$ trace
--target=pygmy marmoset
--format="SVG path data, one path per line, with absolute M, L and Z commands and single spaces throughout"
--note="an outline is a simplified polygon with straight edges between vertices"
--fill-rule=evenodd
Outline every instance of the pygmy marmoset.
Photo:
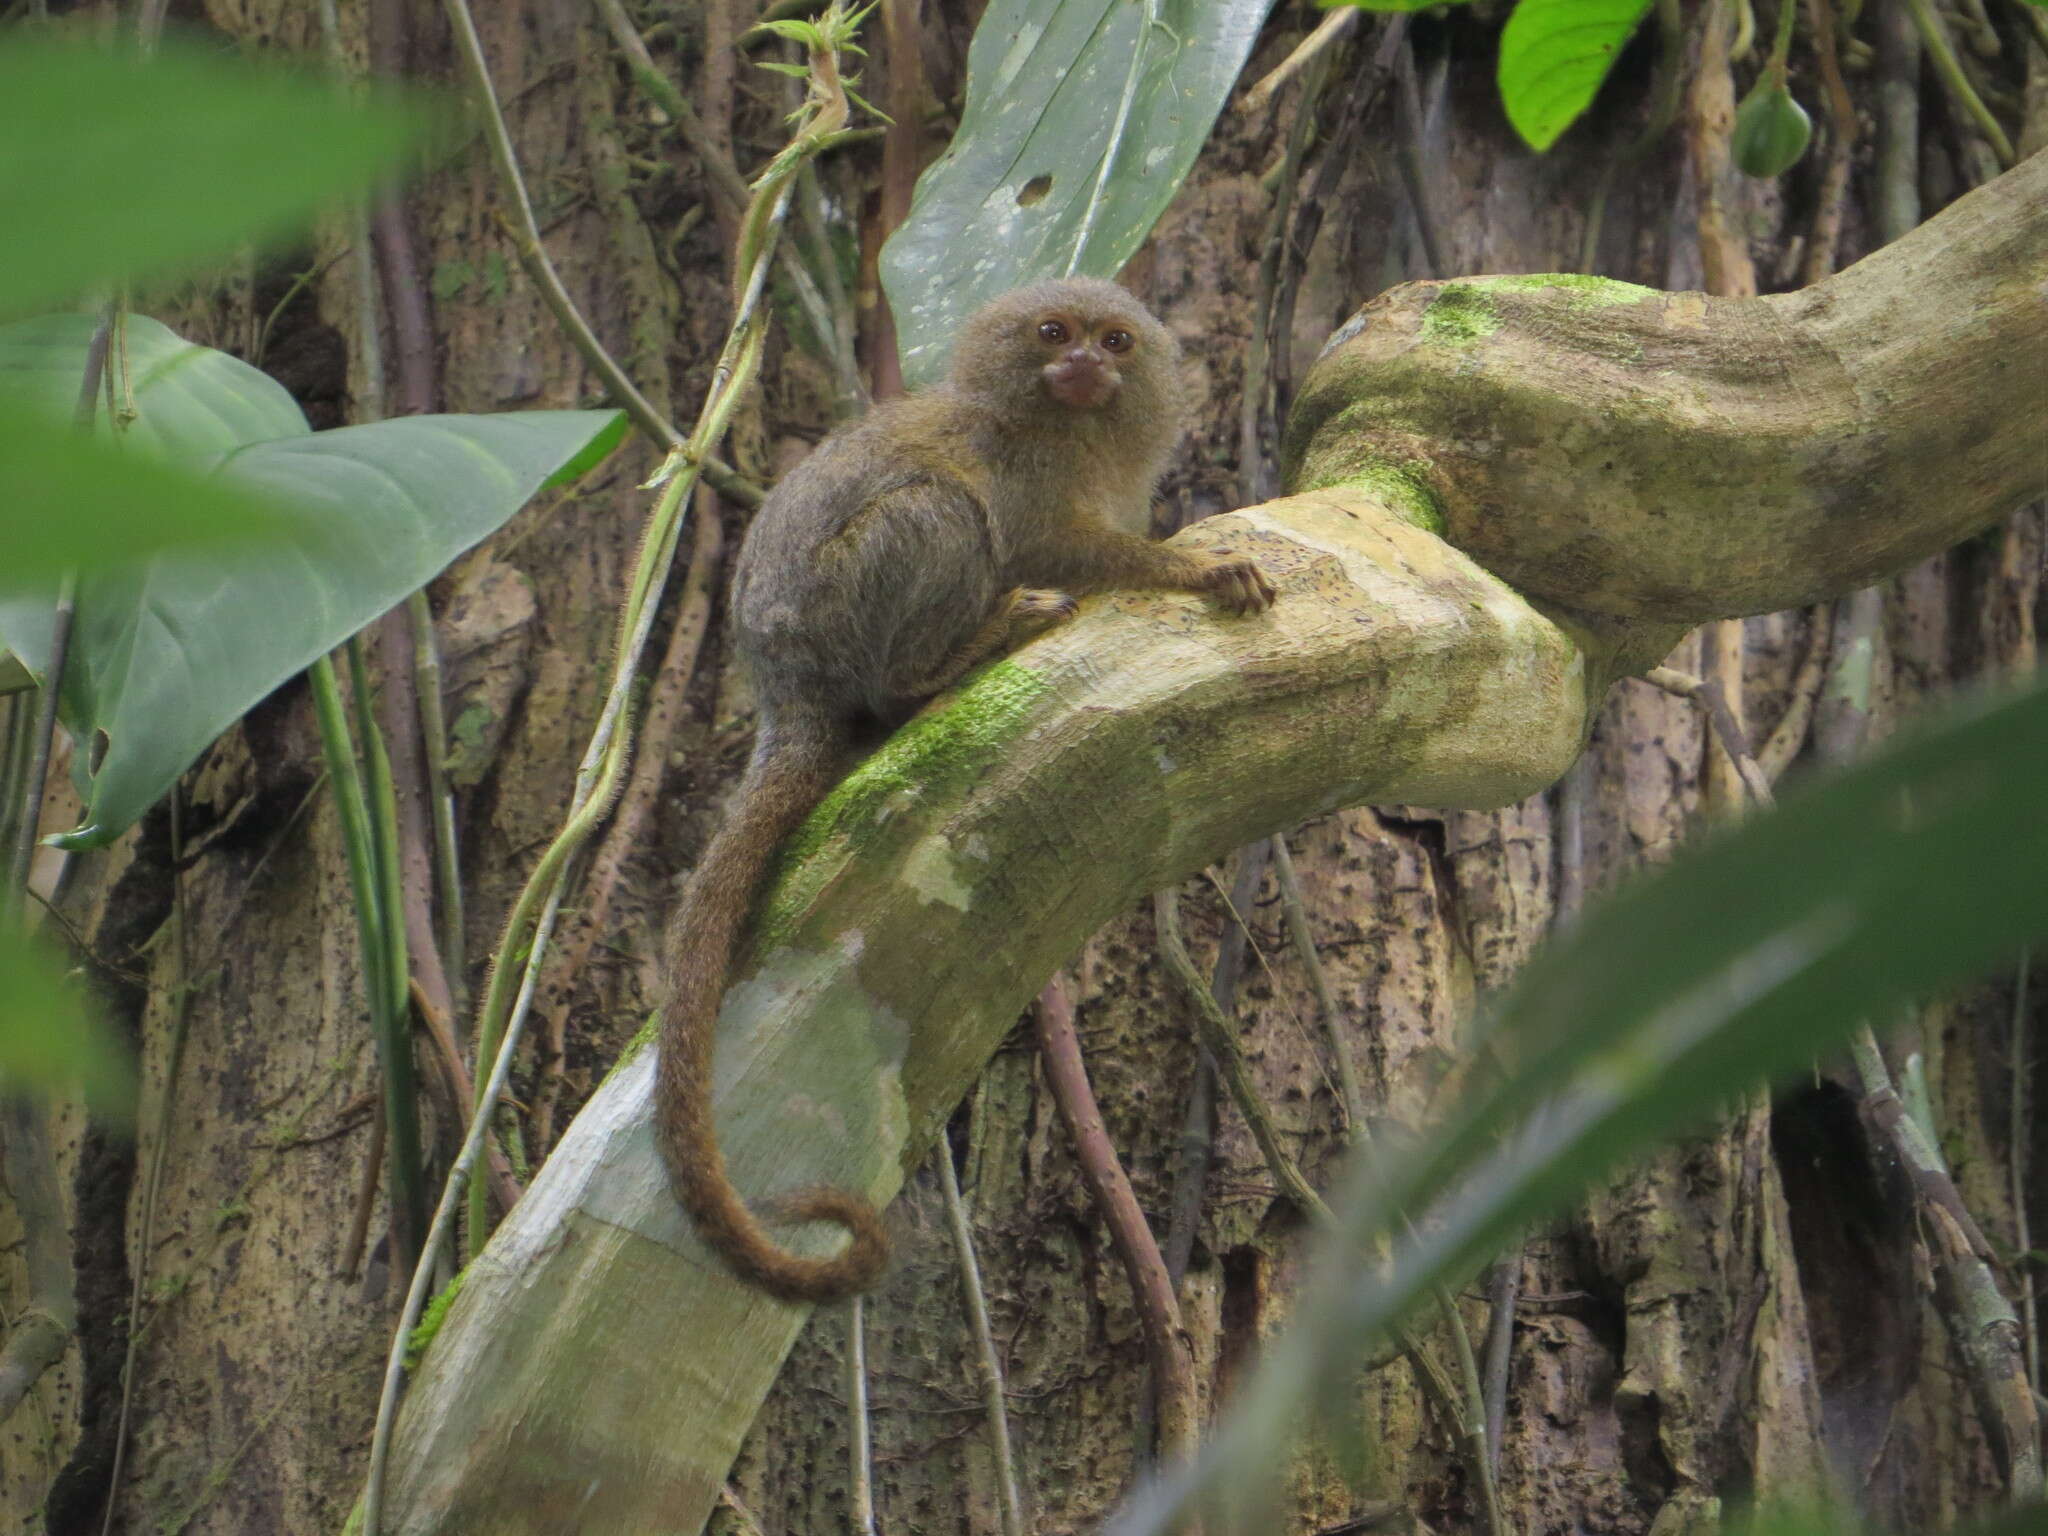
M 1074 613 L 1074 595 L 1119 587 L 1208 592 L 1237 614 L 1263 611 L 1275 593 L 1252 560 L 1158 545 L 1122 529 L 1145 526 L 1152 491 L 1183 424 L 1178 346 L 1162 324 L 1119 286 L 1075 278 L 1016 289 L 981 308 L 962 325 L 943 384 L 885 405 L 831 434 L 774 488 L 751 523 L 730 590 L 732 633 L 758 694 L 757 740 L 731 809 L 702 856 L 667 927 L 665 1004 L 656 1085 L 657 1139 L 677 1195 L 709 1243 L 739 1275 L 782 1299 L 822 1301 L 872 1286 L 886 1265 L 886 1240 L 875 1208 L 851 1192 L 815 1186 L 776 1202 L 778 1217 L 843 1224 L 852 1240 L 835 1258 L 803 1258 L 778 1245 L 730 1184 L 712 1117 L 713 1029 L 741 931 L 776 848 L 831 789 L 861 745 L 899 723 L 975 665 Z

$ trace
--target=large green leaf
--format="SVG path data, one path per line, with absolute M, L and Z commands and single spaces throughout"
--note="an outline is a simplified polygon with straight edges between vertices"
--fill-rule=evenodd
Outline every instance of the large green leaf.
M 1591 103 L 1616 58 L 1648 10 L 1651 0 L 1519 0 L 1502 33 L 1498 70 L 1499 87 L 1510 122 L 1533 148 L 1545 151 Z
M 262 371 L 226 353 L 192 343 L 158 321 L 143 315 L 127 315 L 121 319 L 116 357 L 125 363 L 126 388 L 133 394 L 138 416 L 123 434 L 125 442 L 200 470 L 247 443 L 307 433 L 312 430 L 295 400 L 283 386 Z M 0 326 L 0 411 L 13 404 L 68 411 L 79 390 L 85 353 L 98 322 L 94 315 L 54 312 Z M 95 415 L 96 430 L 107 434 L 111 429 L 103 411 Z
M 102 571 L 152 558 L 167 551 L 276 540 L 284 532 L 277 510 L 227 483 L 116 450 L 79 433 L 62 417 L 31 411 L 10 411 L 0 401 L 0 465 L 5 465 L 5 489 L 0 498 L 0 598 L 36 590 L 49 591 L 63 571 Z
M 174 274 L 228 254 L 244 240 L 272 236 L 308 218 L 322 203 L 387 177 L 430 121 L 422 103 L 390 95 L 360 105 L 341 98 L 330 83 L 302 72 L 254 67 L 167 42 L 155 57 L 27 36 L 17 30 L 0 47 L 0 298 L 0 314 L 18 314 L 121 277 Z
M 279 532 L 273 508 L 198 472 L 245 443 L 311 431 L 290 393 L 268 376 L 226 354 L 190 343 L 153 319 L 130 315 L 122 323 L 117 374 L 126 377 L 139 413 L 127 434 L 127 446 L 150 449 L 161 465 L 108 446 L 105 412 L 96 414 L 98 442 L 72 431 L 70 422 L 96 317 L 62 312 L 0 326 L 0 462 L 8 465 L 8 495 L 0 505 L 1 590 L 47 589 L 62 572 L 139 562 L 171 548 L 263 539 Z
M 896 322 L 905 379 L 915 387 L 939 375 L 959 320 L 988 298 L 1031 280 L 1074 273 L 1112 277 L 1131 256 L 1178 189 L 1255 41 L 1272 0 L 991 0 L 971 44 L 966 107 L 951 146 L 920 178 L 910 215 L 881 253 L 882 277 Z
M 544 412 L 407 418 L 312 434 L 293 405 L 246 366 L 134 320 L 130 332 L 146 336 L 151 368 L 137 371 L 138 423 L 126 456 L 141 474 L 163 453 L 173 465 L 210 465 L 206 484 L 278 506 L 279 538 L 203 551 L 177 550 L 82 576 L 64 686 L 63 719 L 84 748 L 75 758 L 88 809 L 73 845 L 101 844 L 132 824 L 217 734 L 266 693 L 432 578 L 454 557 L 498 528 L 541 487 L 579 473 L 618 442 L 626 426 L 618 412 Z M 72 326 L 76 349 L 67 367 L 46 323 L 0 329 L 0 409 L 47 407 L 52 393 L 74 390 L 89 324 Z M 25 595 L 0 595 L 0 640 L 40 676 L 48 664 L 51 608 L 47 592 Z M 98 509 L 66 509 L 74 523 L 97 528 Z
M 1355 1183 L 1341 1237 L 1200 1473 L 1212 1490 L 1246 1488 L 1282 1460 L 1281 1449 L 1305 1399 L 1353 1368 L 1362 1348 L 1441 1282 L 1457 1284 L 1514 1233 L 1568 1202 L 1588 1181 L 1627 1156 L 1697 1124 L 1756 1082 L 1804 1068 L 1816 1053 L 1900 1001 L 1978 976 L 2048 930 L 2048 817 L 2040 813 L 2040 763 L 2048 758 L 2048 686 L 2017 697 L 1969 702 L 1839 778 L 1689 852 L 1661 874 L 1635 882 L 1590 912 L 1569 937 L 1540 954 L 1501 1005 L 1489 1034 L 1501 1070 L 1471 1087 L 1450 1124 L 1405 1157 L 1387 1157 Z M 1161 1531 L 1189 1485 L 1143 1499 L 1114 1530 L 1121 1536 Z M 1358 1263 L 1359 1244 L 1372 1233 L 1402 1233 L 1385 1270 Z
M 123 1117 L 132 1098 L 132 1073 L 126 1056 L 105 1027 L 86 1010 L 76 989 L 64 984 L 50 958 L 19 933 L 0 927 L 0 1094 L 21 1090 L 56 1094 L 78 1086 L 101 1114 Z

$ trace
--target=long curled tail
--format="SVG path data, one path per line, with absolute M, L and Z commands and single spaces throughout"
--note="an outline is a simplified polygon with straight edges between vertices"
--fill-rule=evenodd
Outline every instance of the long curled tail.
M 762 731 L 733 806 L 702 856 L 668 925 L 665 949 L 666 988 L 656 1079 L 656 1138 L 676 1194 L 707 1241 L 740 1277 L 784 1301 L 827 1301 L 869 1288 L 880 1278 L 887 1261 L 886 1236 L 872 1204 L 848 1191 L 819 1187 L 800 1190 L 776 1201 L 775 1213 L 793 1220 L 830 1221 L 846 1227 L 852 1240 L 835 1258 L 807 1259 L 780 1246 L 746 1206 L 728 1177 L 713 1118 L 712 1071 L 715 1025 L 740 933 L 776 849 L 828 792 L 844 762 L 847 740 L 826 722 L 783 720 Z

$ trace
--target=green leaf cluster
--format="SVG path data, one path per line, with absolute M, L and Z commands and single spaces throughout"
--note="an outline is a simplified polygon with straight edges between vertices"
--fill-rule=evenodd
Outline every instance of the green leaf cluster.
M 60 702 L 88 815 L 70 845 L 99 845 L 133 824 L 216 734 L 269 691 L 419 586 L 514 513 L 536 490 L 579 474 L 620 440 L 625 423 L 614 411 L 425 417 L 315 434 L 288 393 L 257 370 L 136 315 L 113 320 L 106 397 L 121 413 L 113 423 L 81 389 L 97 324 L 89 315 L 33 312 L 96 286 L 181 275 L 302 223 L 324 202 L 366 190 L 400 169 L 446 115 L 420 95 L 349 91 L 302 71 L 252 66 L 169 44 L 150 56 L 16 33 L 0 44 L 0 208 L 0 331 L 0 459 L 9 469 L 0 511 L 0 675 L 11 689 L 48 672 L 56 589 L 69 582 L 77 601 Z M 113 1057 L 66 991 L 11 933 L 0 937 L 0 1083 L 48 1088 L 72 1073 L 103 1094 L 119 1075 Z

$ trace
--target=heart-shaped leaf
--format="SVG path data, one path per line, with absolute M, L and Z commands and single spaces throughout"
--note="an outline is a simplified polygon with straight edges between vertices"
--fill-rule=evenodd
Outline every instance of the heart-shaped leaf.
M 161 453 L 175 466 L 206 465 L 209 484 L 276 506 L 281 535 L 274 541 L 168 552 L 81 577 L 63 695 L 64 720 L 83 747 L 75 757 L 88 806 L 85 824 L 66 840 L 75 847 L 100 845 L 133 823 L 216 735 L 270 690 L 385 611 L 507 520 L 537 489 L 579 474 L 619 442 L 626 424 L 616 411 L 575 411 L 414 417 L 312 434 L 291 402 L 245 365 L 185 342 L 151 322 L 129 321 L 156 366 L 137 372 L 138 427 L 124 447 L 140 469 Z M 74 391 L 91 322 L 76 315 L 0 329 L 0 404 L 49 408 L 51 391 Z M 52 604 L 45 594 L 0 596 L 0 639 L 39 677 L 48 664 Z M 53 320 L 72 321 L 76 350 L 66 366 L 51 340 Z M 67 509 L 79 521 L 97 515 L 89 505 Z
M 969 54 L 966 107 L 951 146 L 920 178 L 910 215 L 884 248 L 880 269 L 897 326 L 904 378 L 915 387 L 937 378 L 961 319 L 989 298 L 1027 282 L 1060 275 L 1114 276 L 1137 248 L 1179 188 L 1257 37 L 1272 0 L 1158 0 L 1156 20 L 1131 0 L 992 0 L 978 24 Z

